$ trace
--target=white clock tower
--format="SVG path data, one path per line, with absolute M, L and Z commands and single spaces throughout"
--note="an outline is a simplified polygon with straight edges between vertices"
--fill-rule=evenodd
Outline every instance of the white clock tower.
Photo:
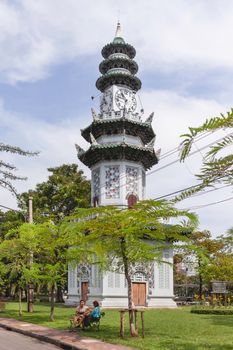
M 138 65 L 133 59 L 136 54 L 134 47 L 126 43 L 122 37 L 120 25 L 118 22 L 115 38 L 112 43 L 106 45 L 102 50 L 102 55 L 104 59 L 100 64 L 99 69 L 102 74 L 96 82 L 96 86 L 102 93 L 100 100 L 100 109 L 99 114 L 92 110 L 93 121 L 88 127 L 81 131 L 82 136 L 91 144 L 87 151 L 76 145 L 79 159 L 92 170 L 92 206 L 98 206 L 112 205 L 123 207 L 130 207 L 138 201 L 145 199 L 145 192 L 146 182 L 145 177 L 146 171 L 158 162 L 159 152 L 154 151 L 155 134 L 152 127 L 153 112 L 144 122 L 142 119 L 143 111 L 137 91 L 141 88 L 141 82 L 136 76 Z M 86 299 L 90 304 L 93 299 L 99 299 L 104 307 L 127 307 L 127 288 L 123 274 L 110 271 L 103 276 L 96 266 L 86 266 L 82 265 L 73 270 L 69 270 L 69 302 L 76 301 L 80 298 Z M 162 306 L 175 306 L 172 300 L 173 292 L 173 277 L 172 268 L 168 263 L 158 266 L 154 261 L 146 266 L 136 265 L 132 279 L 135 305 L 142 305 L 151 307 Z M 172 263 L 172 251 L 165 251 L 164 259 Z

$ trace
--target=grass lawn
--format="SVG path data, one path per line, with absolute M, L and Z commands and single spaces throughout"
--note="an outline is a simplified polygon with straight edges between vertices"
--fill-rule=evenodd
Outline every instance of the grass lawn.
M 144 339 L 140 338 L 129 338 L 128 322 L 126 322 L 126 339 L 123 340 L 119 338 L 119 312 L 115 310 L 106 310 L 106 314 L 101 323 L 100 331 L 79 331 L 84 335 L 101 339 L 109 342 L 122 344 L 136 347 L 145 350 L 199 350 L 233 350 L 233 316 L 211 315 L 203 315 L 191 314 L 189 308 L 181 308 L 174 310 L 168 310 L 164 309 L 156 310 L 150 310 L 145 312 L 145 326 L 146 334 Z M 48 304 L 36 304 L 34 314 L 29 314 L 25 311 L 21 320 L 33 323 L 37 323 L 48 327 L 60 329 L 67 329 L 69 325 L 69 319 L 75 310 L 61 305 L 57 305 L 55 311 L 55 316 L 56 320 L 53 322 L 49 322 L 49 308 Z M 5 311 L 0 313 L 0 316 L 18 319 L 18 304 L 13 302 L 8 303 Z M 27 307 L 24 303 L 24 311 Z

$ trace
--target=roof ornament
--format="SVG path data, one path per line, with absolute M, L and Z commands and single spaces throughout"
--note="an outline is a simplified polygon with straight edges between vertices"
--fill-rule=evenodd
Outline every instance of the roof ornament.
M 90 133 L 90 137 L 91 143 L 94 147 L 95 146 L 99 145 L 96 140 L 92 133 Z
M 78 144 L 75 144 L 76 152 L 77 150 L 77 155 L 78 157 L 82 156 L 85 152 Z
M 147 149 L 153 150 L 154 148 L 155 140 L 155 136 L 146 146 Z
M 115 34 L 115 37 L 122 37 L 122 31 L 120 22 L 118 19 L 117 26 Z
M 98 116 L 93 108 L 91 108 L 91 110 L 92 116 L 94 121 L 98 120 Z
M 155 150 L 155 154 L 158 160 L 160 159 L 161 152 L 161 148 L 159 149 L 156 151 Z
M 113 38 L 113 43 L 118 44 L 124 44 L 125 42 L 123 38 L 121 25 L 119 21 L 117 22 L 117 26 L 114 39 Z
M 154 114 L 154 113 L 153 111 L 145 121 L 145 123 L 151 124 L 153 120 Z

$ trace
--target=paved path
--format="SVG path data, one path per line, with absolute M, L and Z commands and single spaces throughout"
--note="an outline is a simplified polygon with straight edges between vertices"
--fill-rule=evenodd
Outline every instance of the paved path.
M 17 333 L 10 331 L 2 329 L 0 329 L 0 350 L 17 350 L 21 349 L 26 350 L 60 350 L 57 346 L 43 342 L 39 340 Z
M 137 350 L 132 348 L 120 345 L 115 345 L 103 342 L 99 340 L 92 338 L 83 337 L 74 333 L 52 329 L 38 325 L 28 323 L 7 318 L 0 318 L 0 327 L 32 337 L 37 338 L 37 340 L 44 341 L 58 346 L 64 349 L 77 350 Z M 2 350 L 1 343 L 0 344 L 0 350 Z M 18 347 L 18 349 L 23 349 L 25 348 Z M 11 349 L 9 346 L 7 349 Z M 44 350 L 44 348 L 41 349 Z

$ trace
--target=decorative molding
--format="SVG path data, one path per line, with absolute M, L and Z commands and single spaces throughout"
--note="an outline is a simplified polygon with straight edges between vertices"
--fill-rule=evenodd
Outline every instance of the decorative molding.
M 91 110 L 92 116 L 94 121 L 99 119 L 97 114 L 93 108 L 91 108 Z
M 105 169 L 105 188 L 106 198 L 109 199 L 113 199 L 120 198 L 120 169 L 119 165 L 114 165 L 116 166 L 106 166 Z
M 89 282 L 91 285 L 92 277 L 92 269 L 90 264 L 79 264 L 77 267 L 77 280 L 83 282 Z
M 100 168 L 98 168 L 92 171 L 92 180 L 93 192 L 93 196 L 94 198 L 98 198 L 100 194 Z
M 155 283 L 154 282 L 154 262 L 150 262 L 148 263 L 138 263 L 131 266 L 131 272 L 130 270 L 131 279 L 133 279 L 133 275 L 140 273 L 144 274 L 146 279 L 148 282 L 148 291 L 149 295 L 151 295 L 154 288 Z
M 127 194 L 138 194 L 138 167 L 126 166 L 126 190 Z

